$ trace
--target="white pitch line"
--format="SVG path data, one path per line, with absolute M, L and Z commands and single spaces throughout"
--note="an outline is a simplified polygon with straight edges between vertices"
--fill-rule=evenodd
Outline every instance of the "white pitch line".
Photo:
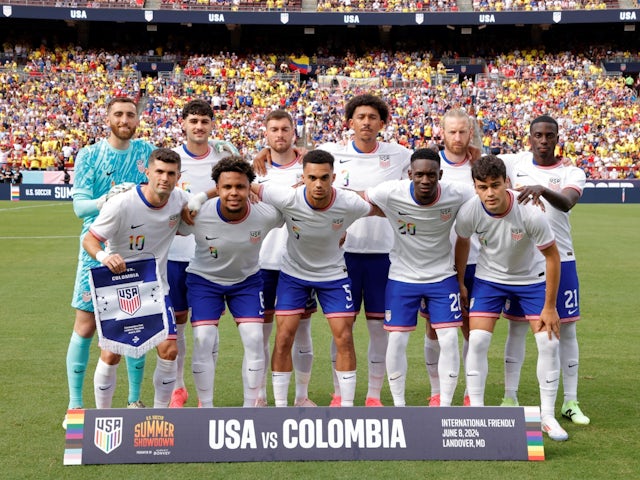
M 67 202 L 58 202 L 54 203 L 41 205 L 33 205 L 20 207 L 8 208 L 0 208 L 0 212 L 7 212 L 20 210 L 25 209 L 40 208 L 54 206 L 60 206 L 68 204 Z
M 75 239 L 78 238 L 78 235 L 71 236 L 10 236 L 6 237 L 0 236 L 0 240 L 30 240 L 51 239 L 67 239 L 71 238 Z

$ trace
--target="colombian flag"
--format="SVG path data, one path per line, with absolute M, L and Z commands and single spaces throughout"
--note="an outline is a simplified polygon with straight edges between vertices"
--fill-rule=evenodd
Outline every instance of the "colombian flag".
M 302 74 L 309 74 L 311 70 L 310 61 L 308 56 L 304 55 L 299 57 L 292 57 L 294 56 L 289 57 L 289 66 L 290 70 L 294 71 L 298 71 Z

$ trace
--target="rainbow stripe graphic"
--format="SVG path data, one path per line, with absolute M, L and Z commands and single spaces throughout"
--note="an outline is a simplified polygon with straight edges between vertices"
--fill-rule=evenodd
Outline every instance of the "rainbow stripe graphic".
M 531 461 L 545 461 L 543 438 L 541 427 L 541 421 L 540 408 L 536 406 L 536 407 L 531 406 L 529 407 L 524 407 L 527 440 L 528 460 Z
M 11 188 L 11 201 L 19 201 L 20 199 L 20 186 L 18 185 L 12 185 Z
M 81 409 L 72 410 L 67 411 L 67 424 L 65 444 L 64 458 L 63 465 L 82 465 L 82 447 L 85 412 Z

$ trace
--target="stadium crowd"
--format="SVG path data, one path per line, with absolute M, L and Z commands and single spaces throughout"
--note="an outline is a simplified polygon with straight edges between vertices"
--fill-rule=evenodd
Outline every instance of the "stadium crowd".
M 194 55 L 168 76 L 140 77 L 134 69 L 134 55 L 88 51 L 76 47 L 28 50 L 24 45 L 15 45 L 16 50 L 27 53 L 27 64 L 7 63 L 0 73 L 0 161 L 14 169 L 55 169 L 71 165 L 78 149 L 103 135 L 104 105 L 114 95 L 142 96 L 144 108 L 139 134 L 156 145 L 172 147 L 184 141 L 178 117 L 184 103 L 195 96 L 210 100 L 216 113 L 214 135 L 233 143 L 243 155 L 252 156 L 264 146 L 263 116 L 273 108 L 285 108 L 293 114 L 299 135 L 307 146 L 345 139 L 349 134 L 343 123 L 345 99 L 365 91 L 382 96 L 391 106 L 392 115 L 381 137 L 413 149 L 441 142 L 439 119 L 449 108 L 462 106 L 476 116 L 485 153 L 510 153 L 522 150 L 528 143 L 526 125 L 539 114 L 551 113 L 558 121 L 562 130 L 557 152 L 585 170 L 589 179 L 640 178 L 640 107 L 637 89 L 628 86 L 623 77 L 604 74 L 600 62 L 607 52 L 598 48 L 581 53 L 550 54 L 538 49 L 518 50 L 486 58 L 487 72 L 474 78 L 464 77 L 448 82 L 444 64 L 435 62 L 430 52 L 394 52 L 376 49 L 358 56 L 348 52 L 338 58 L 319 50 L 312 60 L 319 65 L 317 75 L 299 83 L 287 67 L 286 58 L 268 54 L 237 55 L 226 51 L 210 56 Z

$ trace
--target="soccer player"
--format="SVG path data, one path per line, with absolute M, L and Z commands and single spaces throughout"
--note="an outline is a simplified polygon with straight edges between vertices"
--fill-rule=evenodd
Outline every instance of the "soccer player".
M 285 110 L 273 110 L 265 117 L 265 139 L 271 155 L 267 160 L 266 174 L 257 178 L 258 185 L 266 183 L 290 187 L 300 182 L 302 177 L 301 157 L 293 148 L 296 136 L 292 117 Z M 287 230 L 284 226 L 270 232 L 263 242 L 260 252 L 260 270 L 264 284 L 264 300 L 265 308 L 263 330 L 265 365 L 269 364 L 269 340 L 273 325 L 276 300 L 276 290 L 283 256 L 286 249 Z M 308 398 L 308 388 L 313 364 L 313 346 L 311 334 L 311 315 L 316 309 L 315 301 L 312 295 L 300 320 L 293 344 L 292 359 L 295 375 L 296 391 L 294 405 L 308 407 L 317 405 Z M 266 378 L 267 370 L 265 367 L 259 402 L 266 404 Z
M 389 253 L 393 244 L 393 229 L 384 218 L 369 217 L 358 220 L 348 229 L 344 245 L 346 266 L 352 285 L 353 303 L 357 314 L 363 301 L 369 334 L 368 359 L 368 389 L 365 402 L 365 406 L 382 406 L 380 396 L 385 374 L 385 358 L 387 346 L 387 334 L 384 328 L 384 296 L 389 270 Z M 345 106 L 345 116 L 348 126 L 354 132 L 354 138 L 345 145 L 331 143 L 320 145 L 319 149 L 329 151 L 336 158 L 336 186 L 359 191 L 378 185 L 383 181 L 407 178 L 411 151 L 398 144 L 378 141 L 378 134 L 385 126 L 389 119 L 389 108 L 381 98 L 368 94 L 354 96 Z M 332 404 L 339 405 L 341 392 L 334 374 L 334 398 Z M 332 344 L 332 360 L 335 364 L 335 348 Z
M 107 104 L 106 124 L 110 130 L 109 137 L 80 150 L 76 159 L 73 195 L 73 206 L 75 214 L 83 220 L 82 230 L 80 236 L 80 249 L 72 305 L 76 309 L 74 325 L 66 359 L 69 393 L 69 401 L 68 408 L 84 408 L 82 391 L 89 355 L 91 342 L 96 329 L 89 283 L 89 268 L 99 265 L 82 247 L 82 241 L 99 212 L 111 188 L 124 182 L 141 183 L 145 181 L 145 167 L 150 154 L 154 147 L 146 141 L 139 139 L 132 139 L 139 124 L 139 118 L 135 102 L 129 97 L 114 97 Z M 129 379 L 128 407 L 145 407 L 140 400 L 140 392 L 144 371 L 144 356 L 137 359 L 127 358 L 127 368 Z M 66 428 L 66 415 L 62 426 Z
M 491 154 L 476 161 L 472 167 L 472 174 L 477 195 L 462 206 L 457 217 L 455 227 L 458 238 L 455 249 L 455 260 L 463 307 L 469 304 L 470 330 L 466 369 L 466 377 L 471 406 L 483 406 L 488 364 L 487 357 L 493 331 L 507 299 L 518 299 L 534 334 L 538 350 L 537 374 L 540 390 L 542 427 L 552 440 L 564 441 L 569 437 L 554 417 L 554 406 L 558 387 L 559 365 L 558 355 L 559 335 L 559 320 L 556 303 L 560 272 L 560 259 L 554 236 L 544 214 L 537 206 L 517 203 L 517 193 L 507 189 L 506 168 L 503 161 Z M 464 284 L 464 274 L 469 247 L 469 237 L 478 234 L 480 245 L 473 290 L 469 295 Z
M 272 381 L 276 406 L 286 406 L 288 390 L 292 369 L 291 349 L 296 331 L 307 300 L 311 291 L 315 290 L 324 313 L 328 320 L 337 349 L 336 370 L 342 395 L 341 406 L 353 406 L 356 382 L 356 362 L 352 331 L 355 319 L 354 300 L 343 254 L 338 244 L 346 229 L 359 218 L 377 212 L 374 208 L 354 192 L 333 188 L 334 174 L 334 157 L 329 153 L 318 149 L 306 154 L 303 160 L 303 176 L 304 188 L 295 189 L 272 186 L 268 182 L 252 187 L 262 200 L 275 206 L 284 214 L 288 232 L 287 249 L 283 257 L 277 289 L 276 320 L 277 327 L 272 360 Z
M 270 230 L 283 226 L 282 215 L 272 206 L 262 203 L 253 204 L 249 202 L 250 185 L 256 177 L 250 165 L 239 156 L 232 156 L 219 161 L 213 168 L 212 175 L 219 198 L 206 202 L 200 209 L 193 227 L 181 229 L 181 233 L 194 233 L 196 245 L 195 254 L 187 269 L 187 292 L 194 337 L 192 366 L 200 407 L 213 407 L 213 396 L 215 369 L 214 347 L 218 336 L 218 324 L 226 303 L 237 324 L 244 348 L 242 371 L 245 407 L 260 406 L 258 398 L 265 367 L 262 324 L 265 307 L 262 300 L 263 292 L 263 282 L 259 270 L 259 255 L 261 244 Z
M 442 136 L 444 149 L 439 152 L 443 174 L 442 179 L 446 182 L 457 182 L 472 186 L 471 169 L 472 160 L 479 156 L 479 149 L 474 146 L 474 142 L 480 142 L 476 138 L 476 130 L 474 120 L 463 108 L 452 108 L 446 112 L 442 118 Z M 438 372 L 438 360 L 440 356 L 440 346 L 435 332 L 430 326 L 427 313 L 421 309 L 421 315 L 427 319 L 424 347 L 425 361 L 430 383 L 431 393 L 428 400 L 430 406 L 440 406 L 440 382 Z M 479 245 L 476 236 L 471 238 L 471 247 L 465 273 L 465 284 L 470 292 L 472 287 Z M 468 349 L 469 322 L 466 310 L 463 314 L 463 322 L 462 326 L 463 340 L 462 359 L 464 363 Z M 452 228 L 451 243 L 455 245 L 456 235 Z M 469 405 L 469 398 L 465 389 L 464 405 Z
M 417 312 L 423 302 L 440 344 L 439 372 L 441 380 L 440 405 L 450 406 L 455 392 L 459 371 L 458 329 L 462 324 L 462 313 L 459 302 L 460 294 L 454 266 L 454 259 L 450 236 L 456 215 L 462 204 L 473 196 L 473 188 L 467 183 L 454 183 L 438 182 L 442 175 L 440 156 L 432 149 L 418 149 L 411 155 L 410 180 L 397 180 L 385 182 L 366 191 L 367 198 L 384 212 L 389 222 L 394 226 L 395 242 L 390 254 L 391 263 L 385 297 L 385 328 L 389 333 L 389 341 L 386 354 L 387 375 L 395 406 L 405 406 L 405 385 L 407 370 L 406 349 L 411 331 L 415 330 L 417 323 Z
M 215 186 L 211 178 L 212 167 L 222 159 L 232 154 L 238 154 L 236 148 L 226 142 L 210 140 L 213 128 L 213 109 L 209 103 L 201 99 L 193 99 L 183 106 L 181 124 L 187 142 L 173 149 L 181 156 L 182 170 L 178 187 L 190 193 L 207 191 Z M 186 268 L 195 251 L 195 241 L 191 235 L 183 236 L 175 236 L 169 252 L 168 273 L 171 300 L 176 315 L 178 352 L 177 361 L 177 374 L 175 386 L 169 407 L 176 408 L 183 407 L 189 397 L 184 381 L 184 365 L 186 353 L 185 329 L 188 318 L 188 309 L 186 279 Z M 214 346 L 214 356 L 217 355 L 218 345 Z
M 571 210 L 579 200 L 586 181 L 584 170 L 567 165 L 555 158 L 555 149 L 558 142 L 558 123 L 551 116 L 543 115 L 533 120 L 530 126 L 530 152 L 502 156 L 507 166 L 507 172 L 512 184 L 519 192 L 518 201 L 524 203 L 541 201 L 544 205 L 546 214 L 557 241 L 561 262 L 561 274 L 557 308 L 560 318 L 560 361 L 563 377 L 564 400 L 561 411 L 562 415 L 579 425 L 587 425 L 591 421 L 580 409 L 577 397 L 579 350 L 576 332 L 576 321 L 580 320 L 579 299 L 579 286 L 569 218 Z M 526 323 L 522 322 L 522 310 L 516 301 L 511 301 L 504 310 L 504 317 L 514 321 L 509 322 L 509 333 L 505 347 L 505 396 L 502 404 L 507 406 L 518 405 L 517 393 L 521 368 L 525 353 Z
M 148 182 L 115 197 L 107 202 L 85 236 L 82 245 L 87 253 L 115 274 L 123 274 L 126 270 L 126 261 L 147 254 L 153 255 L 157 262 L 160 282 L 166 297 L 166 308 L 169 321 L 168 338 L 157 346 L 157 362 L 153 380 L 155 389 L 154 408 L 166 408 L 169 404 L 176 377 L 176 354 L 175 317 L 167 294 L 169 289 L 166 272 L 169 247 L 180 225 L 181 210 L 189 199 L 188 195 L 175 187 L 180 177 L 180 157 L 176 152 L 165 148 L 159 148 L 151 153 L 146 171 Z M 113 395 L 115 391 L 117 369 L 121 356 L 103 348 L 94 376 L 94 387 L 96 408 L 111 408 Z

